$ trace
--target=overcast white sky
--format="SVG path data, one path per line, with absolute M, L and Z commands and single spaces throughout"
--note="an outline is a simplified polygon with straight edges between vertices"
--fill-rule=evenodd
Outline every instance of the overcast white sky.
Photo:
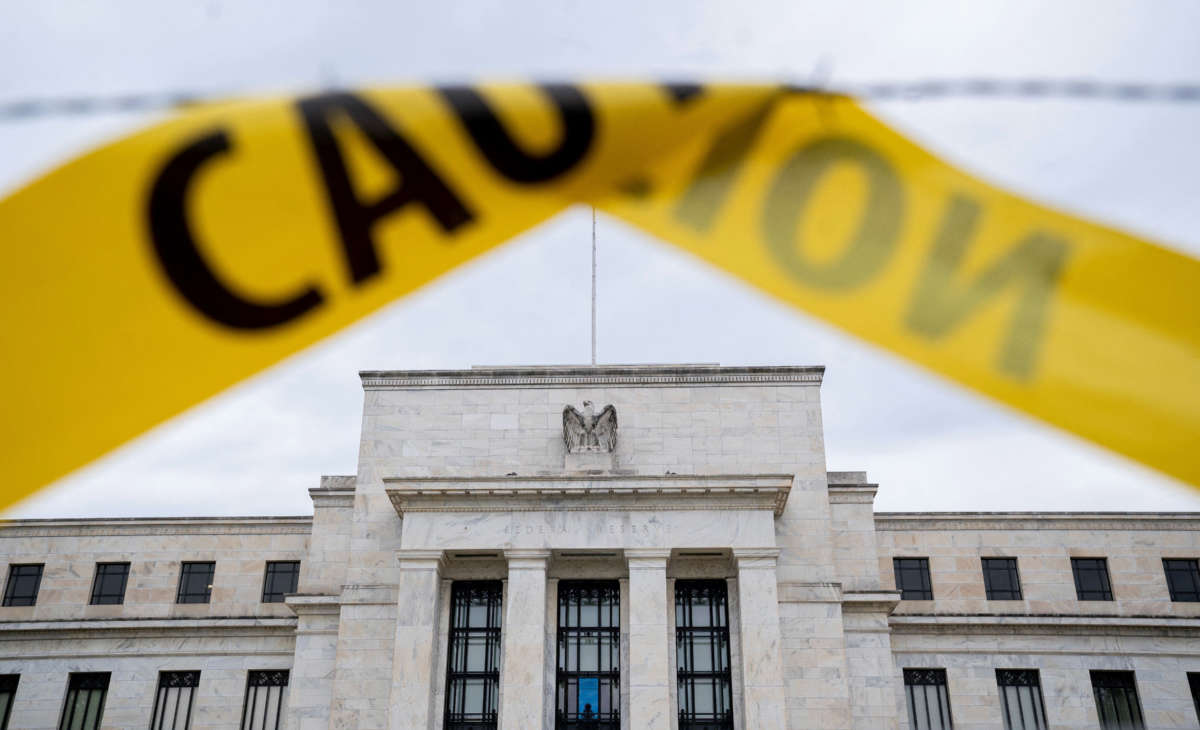
M 302 91 L 323 86 L 488 79 L 628 78 L 806 80 L 820 72 L 827 82 L 972 76 L 1038 76 L 1181 82 L 1200 82 L 1200 5 L 1195 2 L 729 2 L 394 2 L 151 2 L 3 3 L 0 7 L 0 99 L 178 89 L 215 92 Z M 386 310 L 210 401 L 9 511 L 11 517 L 269 514 L 310 513 L 307 491 L 322 474 L 355 472 L 361 403 L 358 369 L 585 362 L 588 352 L 589 213 L 570 211 Z M 829 469 L 865 469 L 881 486 L 877 509 L 1200 509 L 1198 491 L 996 405 L 781 305 L 622 223 L 600 218 L 599 352 L 601 362 L 719 362 L 723 364 L 824 364 L 828 367 L 823 394 Z M 958 100 L 873 104 L 874 112 L 953 163 L 1034 199 L 1128 229 L 1200 257 L 1200 105 Z M 0 194 L 73 154 L 158 118 L 152 114 L 0 122 Z

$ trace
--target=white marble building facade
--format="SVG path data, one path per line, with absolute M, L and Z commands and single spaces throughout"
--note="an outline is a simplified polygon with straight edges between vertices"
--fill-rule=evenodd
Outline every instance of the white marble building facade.
M 288 728 L 292 730 L 440 728 L 683 730 L 690 728 L 1196 728 L 1200 682 L 1200 573 L 1189 590 L 1200 548 L 1199 514 L 985 513 L 878 513 L 864 472 L 827 472 L 820 405 L 821 367 L 606 366 L 363 372 L 364 408 L 357 475 L 324 477 L 312 494 L 313 517 L 271 518 L 14 521 L 0 526 L 0 561 L 7 580 L 0 615 L 0 714 L 11 728 Z M 563 408 L 587 402 L 616 411 L 615 440 L 572 454 L 564 437 Z

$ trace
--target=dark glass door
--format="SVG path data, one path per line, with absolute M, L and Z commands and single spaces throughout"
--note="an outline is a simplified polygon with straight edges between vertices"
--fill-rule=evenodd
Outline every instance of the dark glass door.
M 620 730 L 620 625 L 619 586 L 616 581 L 562 581 L 558 585 L 557 676 L 556 689 L 556 729 L 561 730 Z

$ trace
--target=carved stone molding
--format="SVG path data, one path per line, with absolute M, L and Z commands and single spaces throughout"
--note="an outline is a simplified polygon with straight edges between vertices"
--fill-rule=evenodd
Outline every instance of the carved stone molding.
M 490 368 L 475 368 L 468 370 L 360 371 L 360 377 L 365 390 L 431 388 L 564 387 L 592 386 L 647 387 L 707 385 L 735 386 L 740 385 L 786 384 L 819 385 L 823 379 L 824 366 L 776 367 L 724 367 L 707 365 L 687 366 L 674 365 L 670 366 L 589 366 Z
M 1040 635 L 1057 636 L 1066 635 L 1096 637 L 1110 635 L 1149 636 L 1156 637 L 1177 636 L 1200 637 L 1200 617 L 1127 617 L 997 614 L 987 615 L 907 614 L 891 614 L 888 621 L 894 634 L 932 634 L 945 635 L 953 641 L 955 635 Z M 1130 653 L 1126 648 L 1121 653 Z
M 916 512 L 912 513 L 875 513 L 876 530 L 883 531 L 1028 530 L 1135 531 L 1200 531 L 1200 513 L 1192 512 L 1164 513 L 1048 512 Z
M 777 516 L 782 514 L 791 485 L 792 475 L 760 475 L 566 476 L 544 477 L 454 477 L 384 478 L 387 493 L 399 514 L 414 512 L 499 512 L 612 510 L 631 511 L 696 510 L 770 510 Z
M 96 519 L 38 519 L 9 521 L 0 524 L 0 538 L 31 537 L 200 535 L 239 535 L 312 534 L 312 518 L 305 516 L 290 517 L 208 517 L 186 518 L 118 518 Z

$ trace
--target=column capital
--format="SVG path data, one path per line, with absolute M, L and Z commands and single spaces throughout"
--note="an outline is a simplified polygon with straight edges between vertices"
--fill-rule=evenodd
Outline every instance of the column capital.
M 665 568 L 671 553 L 671 549 L 661 548 L 632 548 L 624 550 L 624 556 L 630 569 L 640 568 L 645 569 Z
M 748 568 L 769 568 L 774 569 L 777 565 L 778 558 L 781 552 L 779 548 L 735 548 L 731 550 L 739 571 Z
M 536 569 L 545 570 L 552 551 L 545 549 L 505 549 L 504 556 L 507 561 L 509 570 L 520 569 Z
M 396 558 L 399 563 L 401 570 L 421 570 L 436 571 L 440 576 L 445 566 L 445 560 L 444 551 L 440 550 L 416 549 L 401 549 L 395 551 Z

